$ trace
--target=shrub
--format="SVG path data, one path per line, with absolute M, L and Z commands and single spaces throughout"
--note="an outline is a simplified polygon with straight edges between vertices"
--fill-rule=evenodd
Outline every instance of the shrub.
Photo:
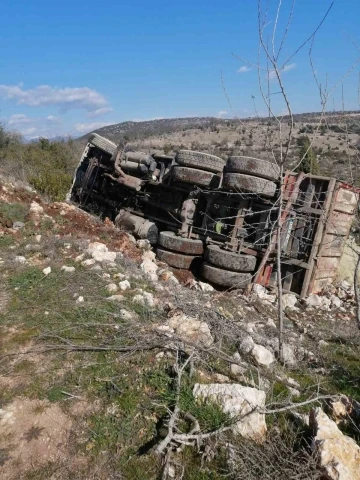
M 172 145 L 167 143 L 166 143 L 163 148 L 163 150 L 166 156 L 172 149 Z
M 250 440 L 243 440 L 234 444 L 229 444 L 228 455 L 233 477 L 239 480 L 256 480 L 260 479 L 293 480 L 300 479 L 305 480 L 320 480 L 322 477 L 321 472 L 318 471 L 316 457 L 307 452 L 306 446 L 299 445 L 298 436 L 296 431 L 292 431 L 287 425 L 283 425 L 281 429 L 278 426 L 271 429 L 265 442 L 260 445 Z
M 70 139 L 66 141 L 50 141 L 45 138 L 41 138 L 35 142 L 25 143 L 20 136 L 6 131 L 0 124 L 0 157 L 2 160 L 2 169 L 5 174 L 13 176 L 17 179 L 30 183 L 38 192 L 45 195 L 54 201 L 63 200 L 71 185 L 74 170 L 80 154 L 80 148 Z
M 28 211 L 27 207 L 20 203 L 10 203 L 0 202 L 0 216 L 5 218 L 13 222 L 17 221 L 21 221 L 21 222 L 25 221 L 26 216 Z
M 40 169 L 37 174 L 29 178 L 29 182 L 37 191 L 55 201 L 60 201 L 64 199 L 71 185 L 72 176 L 60 170 L 49 171 L 45 169 Z
M 313 149 L 312 149 L 310 140 L 308 136 L 300 136 L 297 141 L 299 148 L 299 158 L 301 161 L 297 169 L 299 171 L 303 171 L 304 173 L 319 174 L 319 167 L 316 155 Z
M 7 148 L 8 148 L 12 145 L 16 145 L 20 144 L 21 140 L 21 136 L 17 134 L 6 130 L 3 125 L 0 124 L 0 151 L 2 151 Z

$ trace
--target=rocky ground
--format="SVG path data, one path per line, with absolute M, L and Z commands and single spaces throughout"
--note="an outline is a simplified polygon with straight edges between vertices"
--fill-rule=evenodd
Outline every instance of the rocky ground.
M 360 479 L 360 373 L 360 338 L 356 323 L 354 294 L 351 285 L 344 282 L 300 302 L 294 295 L 285 295 L 284 362 L 278 360 L 277 296 L 258 286 L 249 297 L 239 290 L 219 291 L 188 272 L 172 270 L 156 259 L 148 244 L 114 228 L 111 222 L 103 223 L 66 203 L 48 203 L 29 188 L 8 183 L 2 178 L 0 187 L 0 475 L 2 479 L 210 479 Z

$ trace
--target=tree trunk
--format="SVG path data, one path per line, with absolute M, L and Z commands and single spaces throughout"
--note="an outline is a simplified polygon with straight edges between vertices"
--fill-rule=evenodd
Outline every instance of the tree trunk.
M 282 216 L 282 210 L 283 190 L 282 186 L 283 176 L 283 166 L 281 163 L 280 168 L 280 190 L 278 199 L 279 205 L 277 223 L 277 252 L 276 256 L 277 264 L 277 274 L 278 296 L 278 310 L 279 332 L 279 359 L 281 363 L 283 360 L 283 337 L 284 319 L 284 315 L 282 299 L 282 288 L 281 265 L 281 233 L 283 221 Z
M 356 303 L 356 316 L 358 329 L 360 330 L 360 288 L 359 284 L 360 266 L 360 254 L 358 254 L 358 258 L 355 270 L 354 277 L 354 288 Z

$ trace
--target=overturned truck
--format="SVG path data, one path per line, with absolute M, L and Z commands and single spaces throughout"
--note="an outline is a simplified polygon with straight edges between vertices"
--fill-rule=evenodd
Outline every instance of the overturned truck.
M 96 134 L 91 134 L 76 172 L 68 199 L 85 210 L 110 219 L 120 228 L 131 232 L 135 237 L 148 240 L 155 246 L 158 258 L 174 268 L 191 269 L 211 283 L 224 287 L 244 288 L 254 282 L 270 287 L 275 284 L 280 273 L 284 290 L 303 296 L 319 291 L 334 281 L 340 260 L 358 205 L 358 190 L 333 178 L 295 173 L 288 170 L 280 180 L 280 169 L 274 162 L 242 156 L 231 156 L 227 160 L 205 153 L 186 150 L 181 150 L 173 156 L 140 152 L 119 146 Z M 281 230 L 281 273 L 276 268 L 277 226 L 280 198 L 282 203 Z

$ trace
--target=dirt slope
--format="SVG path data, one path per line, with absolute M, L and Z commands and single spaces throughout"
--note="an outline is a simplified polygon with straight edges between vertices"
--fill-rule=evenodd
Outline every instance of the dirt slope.
M 151 251 L 140 247 L 132 237 L 64 203 L 49 204 L 34 192 L 1 179 L 0 185 L 0 304 L 0 479 L 158 479 L 163 475 L 165 458 L 170 458 L 172 478 L 189 480 L 200 479 L 241 478 L 229 457 L 229 442 L 236 448 L 251 447 L 260 469 L 276 468 L 278 479 L 319 478 L 314 459 L 304 464 L 304 456 L 290 456 L 288 442 L 295 437 L 285 414 L 267 415 L 267 432 L 264 447 L 240 440 L 228 431 L 198 445 L 170 449 L 170 457 L 158 456 L 154 449 L 167 433 L 169 413 L 175 409 L 177 368 L 191 355 L 194 366 L 185 370 L 178 400 L 182 411 L 192 416 L 180 418 L 178 429 L 189 432 L 188 418 L 196 418 L 202 432 L 214 432 L 229 424 L 229 418 L 216 403 L 198 403 L 192 393 L 195 384 L 221 383 L 242 385 L 264 391 L 268 410 L 314 398 L 318 395 L 343 394 L 360 402 L 360 340 L 355 324 L 355 305 L 351 289 L 342 291 L 340 303 L 336 306 L 329 300 L 331 293 L 341 294 L 337 288 L 322 297 L 322 305 L 314 308 L 303 303 L 287 310 L 285 328 L 288 362 L 284 367 L 275 358 L 278 338 L 276 296 L 267 293 L 245 297 L 242 291 L 221 292 L 204 286 L 188 273 L 172 271 L 155 259 Z M 264 366 L 240 346 L 250 342 L 249 335 L 260 353 L 266 350 L 272 366 Z M 152 281 L 143 273 L 143 259 L 157 264 L 158 280 Z M 251 465 L 246 468 L 248 479 L 260 478 Z M 296 477 L 289 476 L 289 465 L 282 463 L 287 458 L 296 469 Z M 284 454 L 275 456 L 271 444 Z M 347 427 L 354 439 L 359 434 Z M 296 411 L 305 413 L 308 408 L 300 407 Z

